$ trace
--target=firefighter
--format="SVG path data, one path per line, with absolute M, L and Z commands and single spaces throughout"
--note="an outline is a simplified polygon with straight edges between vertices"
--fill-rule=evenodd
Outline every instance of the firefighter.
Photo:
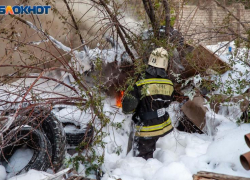
M 161 47 L 154 50 L 149 57 L 148 66 L 146 70 L 146 74 L 145 79 L 142 79 L 136 82 L 132 91 L 129 92 L 124 98 L 122 104 L 122 109 L 125 114 L 133 114 L 132 119 L 135 124 L 135 132 L 133 148 L 133 152 L 134 156 L 138 157 L 142 157 L 145 159 L 153 158 L 153 153 L 156 148 L 156 143 L 159 138 L 167 134 L 173 130 L 171 122 L 170 117 L 166 109 L 170 104 L 172 102 L 174 89 L 172 81 L 168 79 L 167 73 L 168 63 L 168 53 L 165 49 Z

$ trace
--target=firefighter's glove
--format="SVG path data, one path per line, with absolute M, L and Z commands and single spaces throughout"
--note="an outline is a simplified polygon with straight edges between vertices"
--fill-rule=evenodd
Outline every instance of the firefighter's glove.
M 122 110 L 124 114 L 132 114 L 135 110 L 136 109 L 138 104 L 138 101 L 135 97 L 131 96 L 133 97 L 124 97 L 124 98 L 122 102 Z

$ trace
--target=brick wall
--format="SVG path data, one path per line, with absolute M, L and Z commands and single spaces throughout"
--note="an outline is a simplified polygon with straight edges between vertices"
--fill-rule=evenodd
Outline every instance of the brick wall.
M 245 32 L 241 25 L 232 17 L 228 18 L 228 13 L 220 7 L 212 0 L 196 0 L 196 5 L 185 5 L 181 8 L 179 8 L 179 15 L 176 21 L 175 28 L 179 29 L 185 37 L 185 41 L 191 41 L 195 43 L 211 44 L 215 44 L 221 41 L 227 41 L 231 40 L 236 36 L 233 36 L 226 26 L 226 25 L 236 33 L 240 33 L 242 34 Z M 247 28 L 250 28 L 250 9 L 245 9 L 244 5 L 238 3 L 227 6 L 227 0 L 219 1 L 239 19 L 243 22 Z M 135 0 L 131 1 L 128 1 L 129 6 L 126 10 L 127 13 L 133 17 L 137 17 L 138 21 L 142 19 L 138 17 L 138 13 L 143 18 L 147 16 L 143 7 L 142 0 Z M 175 7 L 184 0 L 171 0 L 175 3 Z M 176 13 L 178 10 L 176 7 Z M 149 22 L 148 18 L 146 22 Z
M 178 22 L 176 22 L 176 27 L 182 32 L 185 37 L 187 41 L 192 41 L 193 43 L 214 44 L 221 41 L 225 41 L 232 40 L 235 36 L 232 35 L 235 33 L 239 33 L 245 36 L 244 34 L 245 30 L 235 18 L 229 17 L 228 12 L 214 3 L 208 3 L 202 6 L 186 5 L 181 9 L 178 19 Z M 227 8 L 239 19 L 243 22 L 247 28 L 250 28 L 250 10 L 245 8 L 242 4 L 234 4 Z

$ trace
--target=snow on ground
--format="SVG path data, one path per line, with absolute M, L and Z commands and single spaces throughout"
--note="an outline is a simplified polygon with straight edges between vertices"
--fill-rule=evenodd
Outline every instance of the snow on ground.
M 33 170 L 29 170 L 27 173 L 13 177 L 7 180 L 48 180 L 50 176 L 51 177 L 52 177 L 54 176 L 45 172 L 35 170 L 31 169 Z
M 214 93 L 219 94 L 224 93 L 227 91 L 228 87 L 232 88 L 233 94 L 238 95 L 243 93 L 249 88 L 249 84 L 248 86 L 244 86 L 242 87 L 240 83 L 243 80 L 250 81 L 250 70 L 249 65 L 247 65 L 243 62 L 248 62 L 250 61 L 250 57 L 246 57 L 246 54 L 249 54 L 249 50 L 245 48 L 241 48 L 237 51 L 234 42 L 229 43 L 226 47 L 225 45 L 229 42 L 221 42 L 220 44 L 207 46 L 211 51 L 216 52 L 217 49 L 220 49 L 216 54 L 224 61 L 230 65 L 232 69 L 228 71 L 221 75 L 216 75 L 212 76 L 212 79 L 214 79 L 216 83 L 220 84 L 220 88 Z M 230 53 L 229 48 L 232 48 L 231 52 Z
M 0 165 L 0 180 L 5 180 L 6 176 L 7 176 L 6 171 L 4 166 Z
M 105 162 L 102 169 L 106 172 L 102 180 L 112 180 L 120 178 L 123 180 L 192 180 L 192 175 L 200 171 L 207 171 L 227 174 L 245 177 L 250 177 L 250 174 L 241 165 L 239 158 L 241 154 L 250 151 L 244 140 L 244 135 L 249 133 L 250 125 L 246 124 L 238 125 L 227 118 L 223 116 L 215 114 L 214 117 L 216 121 L 220 121 L 220 125 L 216 126 L 216 134 L 213 136 L 209 136 L 205 134 L 192 134 L 175 130 L 171 133 L 159 139 L 157 143 L 157 148 L 154 154 L 154 159 L 144 160 L 143 158 L 135 157 L 131 157 L 131 155 L 126 156 L 127 141 L 122 141 L 122 134 L 118 132 L 115 132 L 116 142 L 122 145 L 124 152 L 119 156 L 117 156 L 113 153 L 108 152 L 105 156 Z M 172 120 L 176 114 L 171 113 Z M 109 144 L 115 143 L 112 140 Z
M 20 171 L 28 164 L 32 157 L 34 153 L 34 150 L 26 147 L 22 147 L 18 149 L 17 149 L 14 154 L 10 157 L 9 162 L 5 167 L 6 167 L 6 171 L 9 173 L 7 177 L 9 177 L 13 176 L 12 173 L 18 172 Z
M 168 135 L 159 139 L 157 143 L 157 148 L 154 154 L 154 159 L 145 160 L 141 158 L 131 157 L 131 153 L 126 156 L 127 142 L 127 136 L 122 138 L 123 134 L 118 132 L 114 132 L 113 135 L 116 139 L 117 143 L 122 146 L 123 151 L 121 155 L 117 156 L 109 151 L 108 150 L 105 156 L 105 162 L 102 169 L 106 172 L 102 180 L 109 180 L 121 178 L 123 180 L 192 180 L 192 175 L 200 171 L 207 171 L 227 174 L 246 177 L 250 177 L 250 174 L 242 167 L 239 159 L 240 155 L 249 151 L 249 149 L 244 140 L 244 135 L 250 132 L 250 124 L 243 124 L 239 125 L 236 123 L 237 119 L 240 115 L 238 112 L 239 108 L 235 105 L 226 110 L 231 112 L 229 113 L 225 113 L 225 107 L 219 110 L 219 114 L 216 114 L 210 109 L 206 116 L 208 133 L 211 135 L 203 134 L 191 134 L 175 130 Z M 233 70 L 225 73 L 219 77 L 222 83 L 227 83 L 234 78 L 234 80 L 239 79 L 249 79 L 249 68 L 243 64 L 237 59 L 235 59 L 236 63 L 233 67 Z M 174 124 L 176 120 L 176 105 L 171 106 L 169 111 Z M 120 123 L 121 119 L 125 119 L 126 133 L 128 130 L 130 117 L 116 117 Z M 225 51 L 219 54 L 224 60 L 230 58 L 226 49 Z M 111 141 L 108 143 L 107 150 L 111 146 L 115 144 L 112 140 L 112 132 L 110 137 Z M 218 46 L 210 46 L 209 48 L 215 51 L 219 47 Z M 238 84 L 231 81 L 231 86 L 236 88 Z M 222 93 L 224 86 L 214 93 Z M 244 92 L 247 87 L 244 87 L 240 92 Z M 235 95 L 240 94 L 235 91 Z
M 76 125 L 76 126 L 80 126 L 82 128 L 86 127 L 86 124 L 90 121 L 92 117 L 91 114 L 85 113 L 78 109 L 77 107 L 73 106 L 65 106 L 65 108 L 59 111 L 58 109 L 57 111 L 57 105 L 52 111 L 61 122 L 66 122 L 64 123 L 70 122 Z
M 239 176 L 246 177 L 250 177 L 250 173 L 242 167 L 239 159 L 240 155 L 250 150 L 244 141 L 244 135 L 250 132 L 250 124 L 236 124 L 236 118 L 232 115 L 226 115 L 222 108 L 218 115 L 210 109 L 206 117 L 208 130 L 211 129 L 209 135 L 205 134 L 192 134 L 175 130 L 171 133 L 159 139 L 157 143 L 157 148 L 154 154 L 154 158 L 146 161 L 142 158 L 136 157 L 132 157 L 131 152 L 127 155 L 127 145 L 130 128 L 131 116 L 126 116 L 118 109 L 114 107 L 115 99 L 106 99 L 104 102 L 104 112 L 110 119 L 112 123 L 122 123 L 122 128 L 118 129 L 113 126 L 106 127 L 105 130 L 109 135 L 104 140 L 106 143 L 104 163 L 102 169 L 105 173 L 102 180 L 112 180 L 121 178 L 123 180 L 192 180 L 192 175 L 200 171 L 207 171 Z M 76 109 L 70 106 L 66 106 L 66 108 L 57 112 L 55 108 L 54 112 L 61 121 L 67 121 L 74 118 L 74 123 L 81 126 L 82 121 L 88 120 L 88 113 L 83 113 Z M 36 180 L 44 179 L 50 175 L 46 173 L 30 170 L 28 173 L 11 178 L 11 180 L 19 179 L 17 180 L 28 179 Z M 236 65 L 232 68 L 238 71 L 231 76 L 238 79 L 240 72 L 244 74 L 241 78 L 249 79 L 247 75 L 249 68 L 243 65 Z M 178 112 L 178 104 L 175 103 L 170 106 L 169 111 L 172 120 L 176 127 L 176 115 Z M 235 73 L 231 70 L 220 77 L 225 82 L 231 78 L 229 74 Z M 4 171 L 4 167 L 0 165 L 0 180 L 4 180 L 5 176 Z M 227 60 L 228 56 L 226 51 L 221 56 Z M 210 50 L 216 50 L 219 46 L 210 46 Z M 84 166 L 81 164 L 79 172 L 84 170 Z M 103 153 L 97 147 L 96 153 Z M 216 92 L 221 93 L 221 89 Z M 69 126 L 67 130 L 72 130 Z M 120 152 L 119 156 L 116 152 Z

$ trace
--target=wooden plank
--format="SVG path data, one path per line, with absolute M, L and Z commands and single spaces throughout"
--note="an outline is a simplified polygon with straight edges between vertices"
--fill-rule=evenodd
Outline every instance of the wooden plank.
M 205 100 L 202 96 L 196 96 L 192 99 L 194 100 L 188 100 L 181 108 L 181 109 L 183 112 L 192 123 L 201 130 L 201 133 L 206 123 L 205 117 L 207 110 L 207 109 L 205 106 L 204 108 Z
M 193 180 L 216 180 L 214 179 L 208 178 L 197 176 L 199 175 L 193 175 Z
M 250 180 L 250 178 L 241 177 L 228 175 L 224 174 L 220 174 L 211 172 L 200 171 L 202 172 L 198 172 L 197 174 L 193 175 L 193 180 Z
M 204 46 L 203 45 L 199 45 L 197 48 L 196 47 L 192 53 L 194 62 L 197 68 L 198 67 L 201 71 L 205 71 L 208 69 L 212 69 L 220 74 L 224 73 L 228 70 L 230 69 L 229 65 L 227 64 L 221 59 L 211 51 Z
M 220 58 L 211 51 L 204 46 L 202 45 L 200 45 L 197 47 L 191 52 L 185 56 L 186 57 L 182 59 L 182 64 L 185 68 L 185 72 L 182 73 L 182 76 L 185 77 L 189 77 L 194 76 L 194 75 L 199 73 L 203 74 L 207 74 L 211 70 L 219 74 L 225 73 L 226 71 L 231 69 L 231 67 Z
M 69 173 L 71 170 L 70 168 L 66 168 L 66 169 L 60 171 L 55 174 L 51 177 L 46 178 L 43 180 L 59 180 L 63 179 L 63 176 Z

